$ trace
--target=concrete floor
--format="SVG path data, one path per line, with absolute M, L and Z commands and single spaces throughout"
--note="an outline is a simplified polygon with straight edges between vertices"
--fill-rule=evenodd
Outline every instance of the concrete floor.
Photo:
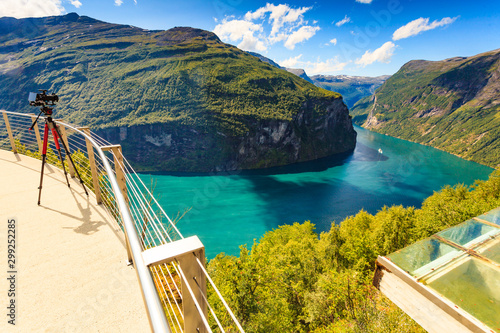
M 45 168 L 41 205 L 37 206 L 41 161 L 0 149 L 0 278 L 0 306 L 2 314 L 0 318 L 0 332 L 146 332 L 150 331 L 139 286 L 134 269 L 126 264 L 127 256 L 122 233 L 102 207 L 95 204 L 95 199 L 92 194 L 87 197 L 77 179 L 70 179 L 71 188 L 68 187 L 61 171 L 51 165 Z M 10 273 L 7 250 L 8 242 L 8 219 L 15 219 L 15 273 Z M 15 302 L 16 311 L 15 326 L 8 323 L 10 282 L 6 279 L 15 274 Z

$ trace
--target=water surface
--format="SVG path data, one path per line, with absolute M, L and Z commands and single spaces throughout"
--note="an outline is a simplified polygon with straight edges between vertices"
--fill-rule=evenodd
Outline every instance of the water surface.
M 309 220 L 315 224 L 318 232 L 329 230 L 332 222 L 339 223 L 347 216 L 356 214 L 361 208 L 374 214 L 383 206 L 399 205 L 419 207 L 424 199 L 444 186 L 460 183 L 471 184 L 477 179 L 487 179 L 493 169 L 479 164 L 461 159 L 451 154 L 429 147 L 375 133 L 359 127 L 355 127 L 358 134 L 356 148 L 354 152 L 320 160 L 262 171 L 223 173 L 215 175 L 169 174 L 141 174 L 142 179 L 149 183 L 152 177 L 156 182 L 155 194 L 166 213 L 173 217 L 187 208 L 192 208 L 179 223 L 178 227 L 184 236 L 197 235 L 205 245 L 207 258 L 212 258 L 220 252 L 237 255 L 239 245 L 247 243 L 250 248 L 254 239 L 259 239 L 266 231 L 274 229 L 281 225 Z

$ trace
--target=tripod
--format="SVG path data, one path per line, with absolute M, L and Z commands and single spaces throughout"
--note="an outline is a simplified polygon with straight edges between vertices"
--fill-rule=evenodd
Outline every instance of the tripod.
M 44 172 L 44 167 L 46 162 L 46 158 L 48 143 L 49 130 L 51 130 L 54 141 L 62 166 L 68 187 L 70 187 L 66 169 L 64 163 L 64 161 L 59 143 L 59 139 L 61 135 L 57 126 L 57 125 L 51 116 L 52 114 L 52 109 L 45 106 L 42 106 L 40 113 L 30 128 L 30 131 L 34 127 L 39 117 L 43 113 L 48 116 L 45 119 L 44 133 L 42 153 L 42 163 L 39 188 L 38 205 L 40 205 L 41 196 Z M 64 140 L 61 140 L 66 154 L 74 169 L 87 196 L 88 196 L 88 192 L 80 175 L 78 170 L 75 165 Z

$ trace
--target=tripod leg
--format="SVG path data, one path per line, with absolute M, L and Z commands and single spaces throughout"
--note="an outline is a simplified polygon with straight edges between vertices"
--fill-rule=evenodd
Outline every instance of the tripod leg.
M 61 142 L 65 150 L 66 154 L 66 155 L 73 166 L 73 168 L 75 171 L 77 175 L 84 190 L 86 195 L 88 196 L 88 193 L 83 181 L 77 168 L 74 162 L 67 146 L 64 140 L 61 140 Z M 54 128 L 56 129 L 57 134 L 58 134 L 60 138 L 61 136 L 58 129 L 56 124 L 54 124 Z
M 48 139 L 48 128 L 47 124 L 45 124 L 44 135 L 43 143 L 42 158 L 42 164 L 40 178 L 39 192 L 38 201 L 38 205 L 40 205 L 41 195 L 43 180 L 44 171 L 44 167 L 46 160 L 47 145 Z
M 62 156 L 60 147 L 59 142 L 58 134 L 55 128 L 56 128 L 55 122 L 54 124 L 53 122 L 52 132 L 56 148 L 57 149 L 64 173 L 67 183 L 68 187 L 70 187 L 70 184 L 68 178 L 66 169 L 64 164 L 64 160 Z

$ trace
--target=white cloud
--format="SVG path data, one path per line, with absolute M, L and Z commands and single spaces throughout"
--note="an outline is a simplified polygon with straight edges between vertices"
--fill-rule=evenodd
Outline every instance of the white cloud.
M 216 33 L 220 38 L 227 39 L 231 41 L 236 41 L 243 38 L 249 34 L 253 35 L 254 32 L 258 31 L 262 31 L 262 27 L 259 25 L 248 21 L 242 20 L 236 20 L 236 19 L 228 21 L 225 18 L 220 25 L 219 23 L 214 29 L 214 33 Z
M 356 0 L 356 2 L 360 3 L 369 4 L 374 0 Z
M 335 23 L 336 26 L 339 27 L 351 21 L 351 18 L 346 15 L 345 15 L 344 19 L 341 20 Z
M 61 0 L 26 0 L 22 1 L 18 0 L 1 0 L 0 5 L 0 17 L 13 17 L 17 18 L 36 17 L 40 17 L 58 15 L 64 14 L 65 10 L 61 3 Z
M 351 61 L 345 62 L 339 62 L 337 57 L 324 61 L 320 61 L 319 59 L 315 62 L 309 62 L 305 63 L 304 69 L 309 75 L 320 74 L 325 74 L 342 71 Z
M 121 6 L 123 4 L 123 0 L 115 0 L 114 2 L 116 6 Z
M 303 14 L 307 11 L 313 7 L 305 7 L 294 9 L 285 4 L 281 4 L 277 5 L 267 3 L 265 7 L 262 7 L 253 12 L 247 12 L 244 17 L 245 20 L 250 21 L 262 19 L 269 13 L 269 23 L 271 24 L 272 28 L 270 35 L 272 37 L 278 34 L 284 25 L 288 23 L 294 23 L 298 21 L 302 24 L 303 18 Z
M 267 49 L 266 45 L 260 40 L 257 38 L 253 36 L 245 36 L 245 38 L 237 45 L 239 49 L 248 50 L 253 50 L 261 52 L 266 51 Z
M 414 20 L 403 26 L 397 29 L 394 33 L 392 39 L 394 40 L 398 40 L 406 38 L 417 35 L 422 32 L 434 29 L 441 26 L 445 26 L 450 24 L 454 22 L 458 17 L 453 18 L 447 17 L 444 18 L 439 21 L 436 20 L 429 24 L 429 18 L 422 18 Z
M 237 47 L 247 50 L 265 51 L 266 47 L 264 43 L 260 40 L 254 34 L 263 30 L 262 26 L 248 21 L 232 19 L 233 20 L 228 21 L 224 19 L 221 24 L 219 24 L 215 27 L 213 32 L 219 36 L 220 38 L 234 42 L 241 40 Z
M 217 25 L 213 31 L 223 40 L 234 42 L 239 42 L 238 47 L 248 50 L 255 51 L 261 51 L 266 50 L 268 46 L 282 41 L 286 47 L 290 49 L 294 49 L 295 45 L 310 38 L 315 34 L 319 27 L 315 26 L 308 26 L 302 15 L 313 7 L 292 8 L 285 4 L 276 5 L 267 3 L 269 4 L 254 11 L 247 12 L 243 17 L 237 18 L 230 16 L 226 17 Z
M 364 67 L 375 62 L 389 63 L 396 47 L 394 43 L 390 41 L 385 43 L 380 47 L 372 52 L 368 51 L 365 52 L 362 57 L 356 60 L 355 63 Z
M 299 55 L 295 57 L 291 57 L 288 59 L 284 60 L 279 63 L 282 67 L 291 68 L 293 68 L 297 66 L 299 62 L 299 60 L 302 56 L 302 54 Z
M 69 0 L 71 4 L 77 8 L 80 8 L 82 5 L 82 3 L 78 0 Z
M 337 39 L 335 38 L 334 38 L 330 40 L 330 43 L 334 45 L 338 44 L 337 43 Z
M 319 27 L 307 26 L 303 26 L 291 34 L 287 39 L 284 45 L 286 47 L 291 50 L 293 50 L 294 49 L 296 44 L 304 41 L 309 39 L 313 36 L 315 35 L 316 31 L 320 30 L 320 28 Z
M 279 62 L 280 65 L 287 68 L 303 68 L 307 73 L 311 75 L 318 74 L 323 74 L 341 71 L 352 61 L 342 63 L 338 61 L 338 57 L 322 61 L 318 58 L 316 62 L 310 61 L 301 61 L 302 54 L 295 57 L 290 57 L 290 58 Z

